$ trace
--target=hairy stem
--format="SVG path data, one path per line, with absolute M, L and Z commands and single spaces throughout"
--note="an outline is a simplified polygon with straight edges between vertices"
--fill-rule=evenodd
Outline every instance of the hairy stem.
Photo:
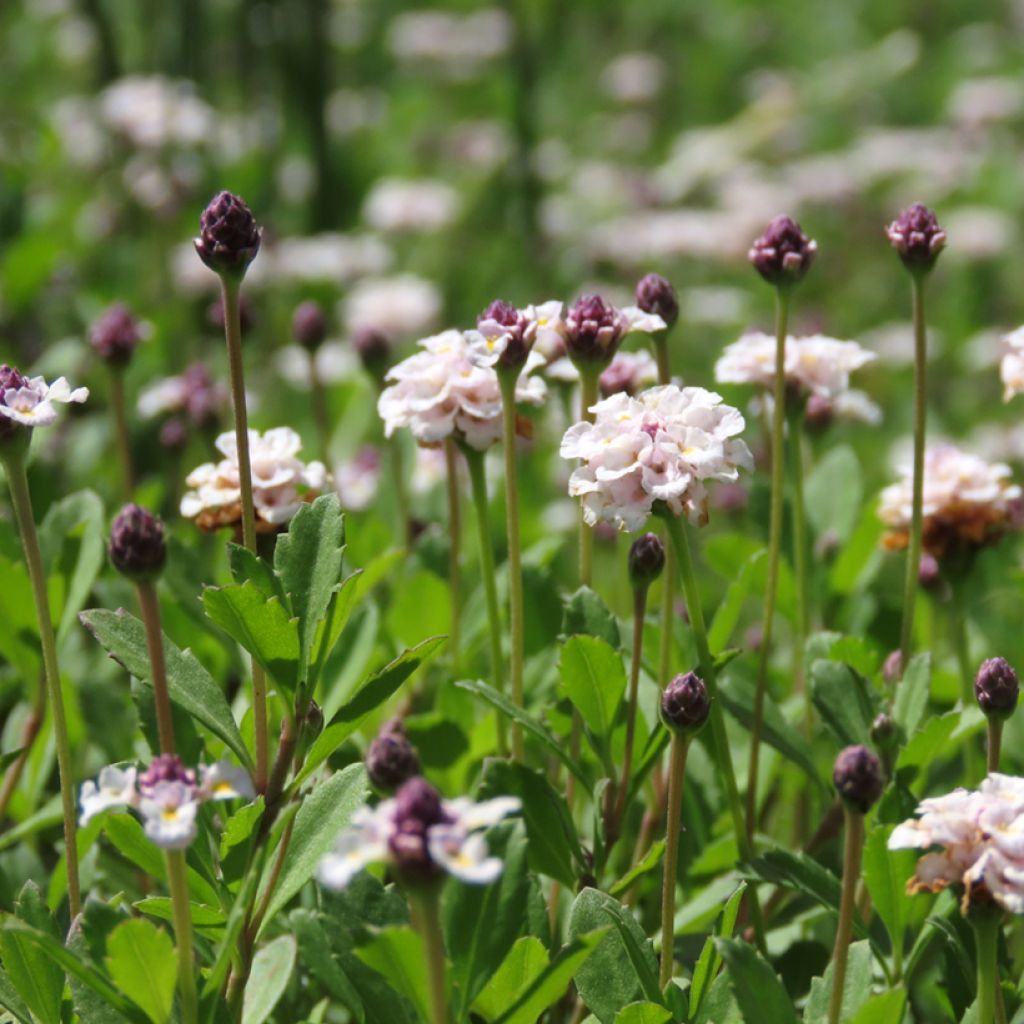
M 449 647 L 453 674 L 458 675 L 461 670 L 461 643 L 460 628 L 461 606 L 461 567 L 460 552 L 461 522 L 456 441 L 449 437 L 444 444 L 449 525 L 449 587 L 451 611 L 451 621 L 449 633 Z
M 192 925 L 185 855 L 183 850 L 166 850 L 168 882 L 170 892 L 178 963 L 178 981 L 179 1005 L 182 1024 L 198 1024 L 198 1004 L 195 967 L 193 961 L 193 946 Z
M 662 936 L 659 987 L 663 990 L 672 978 L 673 963 L 675 902 L 676 896 L 679 843 L 682 809 L 682 794 L 687 756 L 690 742 L 689 738 L 675 734 L 672 741 L 668 788 L 668 800 L 661 908 Z
M 139 581 L 137 585 L 137 594 L 142 615 L 153 682 L 154 704 L 161 753 L 175 753 L 175 746 L 172 711 L 167 681 L 159 603 L 155 586 L 151 581 Z
M 832 961 L 833 975 L 828 1020 L 829 1024 L 839 1024 L 842 1007 L 849 947 L 853 926 L 857 885 L 859 879 L 864 839 L 864 817 L 860 812 L 846 807 L 845 812 L 846 823 L 842 888 L 837 932 Z

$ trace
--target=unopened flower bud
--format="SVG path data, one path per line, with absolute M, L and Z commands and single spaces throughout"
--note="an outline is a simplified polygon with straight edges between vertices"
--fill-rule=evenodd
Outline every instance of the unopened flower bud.
M 7 364 L 1 364 L 0 369 L 0 404 L 7 404 L 6 396 L 7 392 L 17 393 L 19 389 L 25 386 L 27 381 L 23 374 L 15 368 Z M 6 440 L 20 431 L 25 433 L 24 427 L 16 421 L 6 416 L 0 416 L 0 441 Z
M 1019 692 L 1019 680 L 1016 672 L 1004 658 L 997 657 L 986 660 L 978 669 L 974 684 L 975 693 L 979 706 L 986 716 L 1001 720 L 1009 717 L 1016 708 Z
M 371 378 L 379 382 L 383 381 L 388 369 L 391 358 L 391 345 L 386 335 L 377 329 L 367 327 L 363 327 L 357 330 L 353 338 L 353 346 L 362 363 L 364 368 Z
M 250 209 L 242 199 L 224 190 L 212 199 L 200 218 L 200 236 L 194 240 L 196 251 L 205 264 L 219 275 L 242 276 L 259 251 L 261 232 Z
M 166 559 L 166 543 L 163 523 L 146 509 L 136 504 L 127 504 L 113 522 L 109 546 L 109 557 L 115 568 L 127 577 L 139 581 L 155 579 L 163 569 Z
M 309 300 L 300 304 L 293 313 L 292 326 L 293 334 L 297 343 L 308 350 L 312 351 L 318 348 L 327 337 L 328 326 L 326 317 L 320 304 L 315 301 Z
M 670 329 L 679 318 L 679 305 L 676 293 L 669 281 L 657 273 L 648 273 L 638 282 L 635 292 L 636 304 L 642 311 L 660 316 Z
M 141 326 L 125 305 L 117 303 L 108 308 L 93 325 L 89 333 L 89 343 L 96 354 L 111 366 L 121 367 L 127 365 L 142 337 Z
M 694 672 L 678 675 L 669 682 L 662 694 L 661 705 L 662 719 L 668 727 L 681 735 L 688 736 L 694 735 L 703 727 L 710 713 L 710 699 L 705 682 Z
M 395 718 L 386 722 L 369 746 L 365 756 L 365 764 L 371 783 L 383 792 L 392 792 L 421 772 L 420 759 L 408 738 L 401 718 Z
M 635 590 L 645 589 L 658 579 L 664 567 L 665 561 L 665 551 L 663 543 L 656 534 L 649 532 L 640 536 L 631 546 L 628 558 L 628 563 L 630 582 Z
M 919 563 L 918 580 L 921 587 L 927 590 L 935 589 L 941 582 L 941 575 L 938 560 L 931 554 L 926 552 L 921 555 Z
M 168 419 L 161 427 L 159 435 L 159 440 L 162 447 L 171 452 L 178 452 L 184 449 L 188 441 L 188 428 L 184 419 L 177 415 Z
M 431 859 L 427 845 L 426 832 L 432 826 L 444 823 L 447 819 L 438 791 L 422 777 L 416 776 L 403 784 L 395 796 L 394 831 L 388 841 L 396 862 L 396 872 L 407 882 L 428 882 L 440 876 L 441 870 Z
M 155 757 L 146 771 L 138 776 L 137 782 L 140 792 L 145 795 L 160 783 L 180 783 L 187 786 L 194 786 L 196 782 L 195 771 L 185 768 L 179 756 L 175 754 L 164 753 Z
M 915 203 L 906 209 L 885 229 L 888 239 L 906 267 L 913 272 L 923 273 L 931 270 L 947 241 L 947 234 L 939 225 L 933 211 L 920 203 Z
M 895 721 L 889 714 L 882 712 L 873 719 L 871 730 L 871 740 L 879 749 L 886 750 L 892 747 L 897 739 L 899 730 Z
M 836 759 L 833 772 L 833 782 L 840 796 L 846 804 L 860 813 L 865 814 L 876 802 L 881 795 L 884 785 L 884 776 L 880 760 L 874 752 L 862 745 L 853 745 L 843 749 Z
M 754 267 L 767 282 L 778 287 L 797 283 L 805 276 L 815 256 L 818 245 L 803 233 L 798 223 L 786 215 L 781 215 L 774 218 L 760 237 L 755 240 L 748 254 L 748 258 Z
M 886 658 L 883 664 L 883 679 L 890 685 L 896 685 L 902 677 L 903 672 L 902 655 L 900 649 L 895 649 Z
M 585 295 L 577 300 L 567 313 L 565 320 L 566 348 L 571 359 L 575 362 L 603 367 L 612 359 L 622 339 L 625 327 L 621 313 L 597 295 Z

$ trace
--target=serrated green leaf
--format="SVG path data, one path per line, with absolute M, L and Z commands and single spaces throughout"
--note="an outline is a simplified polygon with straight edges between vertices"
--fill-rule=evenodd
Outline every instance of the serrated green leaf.
M 283 587 L 270 562 L 239 544 L 229 543 L 227 547 L 232 578 L 238 584 L 249 582 L 256 586 L 267 601 L 276 596 L 284 602 L 287 600 Z
M 849 945 L 847 968 L 844 982 L 840 1021 L 847 1022 L 860 1010 L 870 997 L 873 974 L 872 953 L 868 942 L 862 941 Z M 828 1024 L 828 1013 L 833 983 L 834 963 L 829 963 L 823 977 L 812 978 L 810 990 L 803 1018 L 805 1024 Z
M 38 946 L 16 932 L 4 930 L 0 932 L 0 957 L 3 961 L 5 975 L 26 1005 L 42 1024 L 59 1024 L 61 1000 L 64 983 L 62 970 Z M 28 881 L 22 888 L 15 903 L 16 918 L 28 926 L 57 940 L 56 927 L 39 889 L 34 882 Z
M 166 1024 L 171 1018 L 176 978 L 176 960 L 174 944 L 168 932 L 143 918 L 135 918 L 124 922 L 117 926 L 108 938 L 106 963 L 111 979 L 123 993 L 142 1009 L 155 1024 Z
M 867 680 L 844 663 L 819 659 L 811 665 L 811 690 L 812 700 L 824 723 L 842 747 L 858 744 L 871 745 L 871 726 L 876 713 L 874 694 Z
M 566 638 L 578 635 L 586 635 L 602 639 L 614 649 L 618 649 L 621 643 L 618 623 L 601 597 L 588 587 L 582 587 L 565 599 L 563 612 L 562 633 Z
M 889 850 L 886 845 L 893 827 L 885 825 L 876 825 L 866 837 L 863 854 L 863 876 L 875 910 L 888 931 L 893 948 L 902 948 L 911 897 L 906 893 L 906 883 L 913 874 L 918 852 L 911 850 Z
M 193 925 L 198 929 L 223 927 L 226 919 L 223 911 L 216 908 L 190 901 L 190 911 Z M 164 921 L 173 922 L 173 906 L 169 897 L 148 897 L 134 902 L 132 906 L 140 912 Z
M 923 652 L 911 658 L 907 669 L 897 688 L 893 708 L 893 716 L 898 725 L 902 728 L 904 737 L 909 739 L 916 734 L 924 718 L 930 694 L 931 678 L 931 655 L 927 652 Z
M 0 971 L 0 1005 L 21 1024 L 34 1024 L 28 1007 L 19 996 L 8 975 Z
M 253 960 L 251 971 L 243 999 L 242 1024 L 261 1024 L 269 1018 L 288 985 L 294 967 L 296 955 L 296 941 L 291 935 L 282 935 L 259 950 Z
M 212 677 L 188 649 L 181 650 L 164 635 L 163 641 L 170 699 L 226 743 L 247 767 L 251 767 L 251 760 L 223 693 Z M 93 609 L 81 613 L 80 620 L 114 660 L 146 685 L 153 685 L 143 624 L 123 609 L 116 611 Z
M 620 654 L 605 641 L 597 637 L 579 635 L 568 638 L 562 648 L 560 663 L 563 690 L 579 711 L 587 727 L 600 743 L 605 746 L 618 716 L 626 686 L 626 673 Z
M 425 954 L 420 936 L 409 926 L 389 926 L 381 929 L 369 942 L 355 950 L 356 955 L 361 961 L 384 977 L 393 988 L 411 1002 L 423 1020 L 430 1020 Z
M 363 593 L 360 583 L 363 575 L 362 570 L 358 570 L 336 585 L 331 596 L 327 612 L 320 624 L 313 642 L 308 675 L 308 682 L 310 693 L 314 690 L 323 670 L 324 665 L 334 648 L 351 615 Z
M 770 1021 L 774 1024 L 796 1024 L 796 1018 L 791 1000 L 784 986 L 770 965 L 762 958 L 753 945 L 736 939 L 716 938 L 715 944 L 727 967 L 733 993 L 746 1021 Z

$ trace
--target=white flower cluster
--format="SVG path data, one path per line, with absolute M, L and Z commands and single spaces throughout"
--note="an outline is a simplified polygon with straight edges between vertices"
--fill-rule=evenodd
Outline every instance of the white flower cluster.
M 963 907 L 965 913 L 971 902 L 985 902 L 990 898 L 1011 913 L 1024 914 L 1024 779 L 992 772 L 975 792 L 959 788 L 944 796 L 923 800 L 916 810 L 920 817 L 899 824 L 889 837 L 889 849 L 941 849 L 925 854 L 917 863 L 915 876 L 907 886 L 910 891 L 939 891 L 954 883 L 964 886 Z
M 643 528 L 656 501 L 664 501 L 676 516 L 684 514 L 698 526 L 707 520 L 706 480 L 737 481 L 739 468 L 753 470 L 752 456 L 744 441 L 735 438 L 745 427 L 743 416 L 735 408 L 722 404 L 721 396 L 701 388 L 666 385 L 650 389 L 632 397 L 620 392 L 592 406 L 596 421 L 577 423 L 566 432 L 560 447 L 561 457 L 583 461 L 569 480 L 569 495 L 582 498 L 586 523 L 610 522 L 620 529 L 633 532 Z
M 465 332 L 470 357 L 477 366 L 495 367 L 510 345 L 521 344 L 532 351 L 535 346 L 542 355 L 564 343 L 563 304 L 555 299 L 538 305 L 530 305 L 520 310 L 502 303 L 495 303 L 479 318 L 476 329 Z
M 66 379 L 61 377 L 48 385 L 43 377 L 25 378 L 13 370 L 0 377 L 0 385 L 5 385 L 0 393 L 0 418 L 28 427 L 48 426 L 55 422 L 58 415 L 53 403 L 84 403 L 89 395 L 89 389 L 82 387 L 72 390 Z
M 383 178 L 374 185 L 363 204 L 363 216 L 369 227 L 386 232 L 427 232 L 438 231 L 449 225 L 459 213 L 459 200 L 456 191 L 449 185 L 441 181 L 428 179 L 410 180 Z
M 833 397 L 848 391 L 850 373 L 862 367 L 876 358 L 875 354 L 868 351 L 855 342 L 839 340 L 821 335 L 802 337 L 787 336 L 785 348 L 785 374 L 787 384 L 803 392 Z M 771 388 L 775 375 L 776 338 L 763 333 L 753 331 L 725 348 L 715 367 L 715 379 L 720 383 L 755 384 Z
M 134 809 L 142 817 L 145 834 L 156 845 L 166 849 L 184 849 L 195 839 L 197 807 L 203 802 L 241 798 L 247 800 L 255 799 L 255 790 L 247 772 L 224 759 L 211 766 L 200 766 L 200 779 L 198 785 L 193 771 L 184 768 L 175 755 L 159 755 L 146 772 L 139 775 L 135 767 L 121 768 L 109 766 L 102 769 L 96 782 L 86 780 L 80 791 L 80 826 L 85 827 L 96 815 L 113 808 Z
M 925 453 L 923 491 L 923 544 L 926 551 L 938 558 L 954 545 L 980 546 L 1000 535 L 1017 520 L 1021 488 L 1010 482 L 1011 468 L 1003 463 L 989 463 L 950 444 L 930 446 Z M 894 550 L 907 546 L 912 512 L 912 466 L 901 466 L 901 479 L 883 490 L 880 497 L 879 517 L 889 530 L 885 538 L 885 546 Z
M 318 460 L 305 465 L 297 456 L 301 448 L 301 438 L 292 428 L 279 427 L 262 434 L 254 430 L 248 431 L 254 501 L 258 531 L 271 532 L 291 519 L 306 498 L 320 492 L 326 483 L 326 469 Z M 182 497 L 180 508 L 182 516 L 196 519 L 201 529 L 213 529 L 241 521 L 241 494 L 235 432 L 227 432 L 218 436 L 215 443 L 224 458 L 219 463 L 204 463 L 191 472 L 185 481 L 190 490 Z
M 119 79 L 107 86 L 99 98 L 101 116 L 108 126 L 138 147 L 157 149 L 179 146 L 194 147 L 209 141 L 214 127 L 215 113 L 211 107 L 195 95 L 192 84 L 183 80 L 172 80 L 155 75 L 151 76 L 130 76 Z
M 1004 340 L 1008 348 L 1002 358 L 1000 368 L 1001 379 L 1004 386 L 1004 401 L 1008 401 L 1016 395 L 1024 392 L 1024 326 L 1005 336 Z
M 483 451 L 501 436 L 502 400 L 496 370 L 473 362 L 470 342 L 466 334 L 457 330 L 449 330 L 420 341 L 421 350 L 389 370 L 387 378 L 392 384 L 382 392 L 378 402 L 378 411 L 385 424 L 385 433 L 389 438 L 399 427 L 408 427 L 420 443 L 437 443 L 458 432 L 472 448 Z M 516 401 L 540 405 L 546 396 L 546 385 L 531 373 L 544 359 L 531 353 L 517 384 Z

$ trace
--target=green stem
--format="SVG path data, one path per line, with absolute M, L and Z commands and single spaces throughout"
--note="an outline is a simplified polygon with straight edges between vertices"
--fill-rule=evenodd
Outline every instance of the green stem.
M 966 627 L 966 612 L 960 596 L 959 587 L 954 583 L 950 605 L 951 625 L 951 635 L 958 664 L 961 684 L 961 702 L 965 710 L 973 706 L 975 701 L 973 683 L 974 677 L 969 654 Z M 964 742 L 965 760 L 965 769 L 969 780 L 980 779 L 981 773 L 977 747 L 974 737 L 967 737 Z
M 788 417 L 790 466 L 792 494 L 793 560 L 796 588 L 797 616 L 797 635 L 794 653 L 794 672 L 795 684 L 799 690 L 804 690 L 804 656 L 806 643 L 810 632 L 810 592 L 808 572 L 806 515 L 804 490 L 803 437 L 804 411 L 801 403 Z
M 400 436 L 396 435 L 391 438 L 389 447 L 390 459 L 390 465 L 399 521 L 399 530 L 406 548 L 411 549 L 413 544 L 413 535 L 412 518 L 409 513 L 409 505 L 406 490 L 403 462 L 403 455 Z
M 592 582 L 593 530 L 585 523 L 582 500 L 579 509 L 579 568 L 581 585 L 589 587 Z M 592 423 L 595 415 L 589 410 L 597 401 L 600 370 L 589 367 L 578 367 L 580 375 L 581 401 L 581 419 Z
M 697 580 L 686 532 L 681 523 L 666 507 L 659 511 L 666 524 L 674 546 L 692 631 L 697 650 L 700 673 L 711 697 L 710 719 L 713 743 L 713 754 L 725 791 L 740 855 L 745 862 L 750 863 L 754 855 L 753 841 L 746 827 L 726 732 L 721 702 L 718 698 L 717 678 L 714 660 L 710 651 Z M 762 953 L 767 952 L 764 924 L 756 889 L 751 885 L 746 892 L 756 942 Z
M 426 961 L 428 985 L 431 1013 L 431 1024 L 448 1024 L 447 989 L 445 952 L 439 914 L 439 891 L 436 886 L 409 891 L 412 922 L 423 943 Z
M 663 385 L 671 384 L 670 352 L 668 342 L 669 330 L 663 330 L 652 335 L 657 363 L 658 377 L 658 384 Z
M 37 617 L 48 698 L 52 714 L 61 793 L 70 916 L 73 920 L 80 913 L 81 905 L 76 828 L 74 781 L 71 765 L 71 755 L 57 654 L 56 642 L 48 600 L 46 579 L 38 540 L 24 460 L 26 445 L 23 451 L 6 451 L 2 456 L 10 490 L 13 508 L 26 559 Z M 14 442 L 9 440 L 5 442 L 9 450 Z
M 498 374 L 503 402 L 503 434 L 508 562 L 511 700 L 516 706 L 522 708 L 524 704 L 523 676 L 524 646 L 523 634 L 524 626 L 523 597 L 516 447 L 516 414 L 515 393 L 518 371 L 502 371 Z M 513 758 L 521 762 L 524 757 L 522 729 L 517 722 L 513 722 L 511 737 Z
M 857 885 L 859 879 L 864 839 L 864 815 L 846 806 L 845 811 L 846 825 L 842 888 L 837 932 L 832 964 L 833 977 L 828 1016 L 828 1024 L 839 1024 L 842 1008 L 849 946 L 853 927 Z
M 125 501 L 130 501 L 134 490 L 134 478 L 129 435 L 124 385 L 124 367 L 114 367 L 110 373 L 110 394 L 115 430 L 116 444 L 120 466 L 122 490 Z
M 786 391 L 785 370 L 785 347 L 788 330 L 789 290 L 781 287 L 776 290 L 776 352 L 774 382 L 774 403 L 771 451 L 772 473 L 768 560 L 761 642 L 751 732 L 747 789 L 746 818 L 747 838 L 752 842 L 757 820 L 757 808 L 760 749 L 769 662 L 771 654 L 782 533 L 785 461 L 785 445 L 784 434 Z
M 904 671 L 909 662 L 914 630 L 914 619 L 922 541 L 923 507 L 923 485 L 926 427 L 926 395 L 927 349 L 924 304 L 924 274 L 913 274 L 911 279 L 914 340 L 914 421 L 912 511 L 905 577 L 903 612 L 900 646 L 902 667 Z
M 689 738 L 675 734 L 672 740 L 668 790 L 668 798 L 661 909 L 662 936 L 659 986 L 663 991 L 672 978 L 673 966 L 675 902 L 676 895 L 679 845 L 682 810 L 682 795 L 686 763 L 690 742 Z
M 988 773 L 998 772 L 999 768 L 1003 722 L 995 717 L 989 717 L 987 721 L 987 769 Z
M 195 970 L 193 960 L 193 938 L 185 855 L 183 850 L 166 850 L 166 860 L 178 961 L 178 984 L 181 1020 L 182 1024 L 198 1024 L 198 1003 Z
M 318 370 L 316 352 L 309 352 L 310 378 L 310 389 L 311 408 L 318 438 L 321 460 L 330 470 L 330 440 L 331 436 L 330 421 L 327 406 L 326 392 Z
M 151 581 L 138 581 L 137 592 L 145 633 L 152 677 L 155 713 L 161 753 L 175 753 L 175 746 L 172 712 L 167 680 L 159 604 L 155 586 Z
M 461 572 L 460 549 L 461 524 L 457 456 L 455 442 L 450 436 L 444 443 L 449 524 L 449 587 L 451 610 L 451 621 L 449 633 L 449 647 L 453 674 L 457 676 L 461 670 L 461 639 L 460 628 L 461 606 Z
M 487 610 L 492 684 L 496 691 L 504 693 L 503 666 L 501 643 L 501 621 L 497 591 L 493 549 L 489 518 L 487 487 L 483 453 L 464 445 L 462 449 L 469 470 L 480 552 L 481 573 Z M 498 733 L 499 751 L 503 756 L 506 750 L 504 716 L 498 715 Z
M 648 586 L 641 586 L 634 590 L 634 617 L 625 742 L 621 777 L 618 787 L 613 814 L 606 831 L 606 844 L 610 846 L 618 837 L 625 808 L 631 775 L 638 699 L 638 687 L 643 645 L 643 629 L 647 603 Z
M 225 275 L 221 277 L 226 342 L 234 416 L 242 511 L 242 531 L 244 547 L 256 554 L 255 517 L 248 433 L 247 407 L 245 391 L 239 299 L 240 295 L 240 281 Z M 261 667 L 253 660 L 252 665 L 253 697 L 253 716 L 255 740 L 255 784 L 258 792 L 264 792 L 267 784 L 269 759 L 268 749 L 267 693 L 265 676 Z
M 998 979 L 997 956 L 998 939 L 1002 921 L 1001 914 L 989 908 L 973 911 L 969 916 L 975 932 L 977 968 L 977 992 L 975 1024 L 994 1024 L 997 1019 L 996 1014 Z

